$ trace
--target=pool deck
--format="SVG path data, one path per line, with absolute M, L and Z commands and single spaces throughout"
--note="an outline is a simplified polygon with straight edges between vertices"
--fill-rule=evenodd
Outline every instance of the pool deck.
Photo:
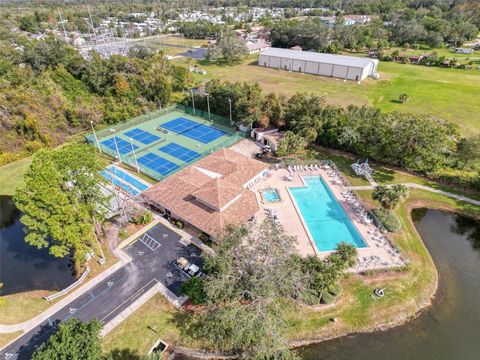
M 387 239 L 379 239 L 379 230 L 373 223 L 365 224 L 354 210 L 354 206 L 345 199 L 341 193 L 348 190 L 348 186 L 336 184 L 325 169 L 310 171 L 293 172 L 293 177 L 291 181 L 286 180 L 288 173 L 287 169 L 282 168 L 275 170 L 270 170 L 269 175 L 254 185 L 251 189 L 255 192 L 260 210 L 255 216 L 260 222 L 268 216 L 267 209 L 271 208 L 276 210 L 280 221 L 287 233 L 297 237 L 296 248 L 301 256 L 317 255 L 322 258 L 327 256 L 330 252 L 322 252 L 318 251 L 305 223 L 300 215 L 296 205 L 287 188 L 305 186 L 301 176 L 318 175 L 323 177 L 338 201 L 347 213 L 368 247 L 358 249 L 359 262 L 352 271 L 362 271 L 374 269 L 402 266 L 405 264 L 397 253 L 396 255 L 393 247 Z M 276 188 L 281 198 L 281 202 L 268 203 L 264 202 L 260 190 Z

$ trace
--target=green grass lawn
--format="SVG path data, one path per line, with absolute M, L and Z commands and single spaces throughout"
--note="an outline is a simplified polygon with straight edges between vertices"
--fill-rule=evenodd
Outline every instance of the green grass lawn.
M 405 270 L 374 274 L 365 276 L 349 275 L 342 281 L 343 290 L 341 295 L 334 306 L 319 308 L 308 307 L 292 302 L 286 302 L 282 304 L 289 325 L 287 336 L 292 341 L 305 339 L 322 338 L 341 335 L 350 332 L 370 330 L 377 326 L 413 316 L 417 311 L 419 306 L 428 304 L 435 290 L 437 277 L 433 262 L 422 242 L 410 218 L 410 209 L 417 207 L 425 207 L 452 210 L 480 218 L 480 208 L 454 199 L 420 190 L 412 190 L 408 199 L 396 212 L 402 224 L 402 230 L 392 236 L 393 240 L 411 262 Z M 106 351 L 121 355 L 123 359 L 137 359 L 139 354 L 145 354 L 155 342 L 159 338 L 176 345 L 198 348 L 209 348 L 214 345 L 199 342 L 182 336 L 182 324 L 188 324 L 188 313 L 184 311 L 177 311 L 160 295 L 156 295 L 103 339 L 103 346 Z M 372 298 L 372 292 L 375 287 L 388 287 L 387 295 L 381 299 Z M 365 202 L 374 205 L 371 199 L 371 191 L 359 191 L 360 195 Z M 328 320 L 332 317 L 338 318 L 335 323 Z
M 385 111 L 408 111 L 418 113 L 430 113 L 458 124 L 463 134 L 469 135 L 480 132 L 480 103 L 479 99 L 480 89 L 480 70 L 471 70 L 451 69 L 384 62 L 379 64 L 380 80 L 367 79 L 360 84 L 350 81 L 346 82 L 342 80 L 261 67 L 257 66 L 258 54 L 250 57 L 241 64 L 230 66 L 220 66 L 198 61 L 200 67 L 208 71 L 206 76 L 194 74 L 195 78 L 202 83 L 212 79 L 239 81 L 258 82 L 266 92 L 274 92 L 292 95 L 298 91 L 311 92 L 325 97 L 329 104 L 344 106 L 351 104 L 362 105 L 374 105 Z M 401 93 L 406 93 L 410 95 L 410 99 L 406 104 L 401 104 L 396 101 Z M 185 59 L 179 59 L 177 63 L 185 63 Z
M 29 157 L 6 165 L 0 166 L 0 195 L 13 195 L 16 187 L 23 183 L 23 175 L 31 164 L 32 159 L 33 158 Z

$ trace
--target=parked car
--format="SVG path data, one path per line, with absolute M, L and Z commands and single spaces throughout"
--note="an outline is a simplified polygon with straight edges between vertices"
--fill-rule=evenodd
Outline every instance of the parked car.
M 194 264 L 189 262 L 188 260 L 183 257 L 179 257 L 178 259 L 173 262 L 173 264 L 181 270 L 187 275 L 191 277 L 196 277 L 201 275 L 202 274 L 199 267 L 198 266 Z

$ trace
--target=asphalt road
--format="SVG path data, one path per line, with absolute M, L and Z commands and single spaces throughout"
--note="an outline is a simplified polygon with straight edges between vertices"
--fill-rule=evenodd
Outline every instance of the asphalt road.
M 48 339 L 56 330 L 59 323 L 73 317 L 85 322 L 97 317 L 104 325 L 115 317 L 158 282 L 162 283 L 177 296 L 181 296 L 180 291 L 181 284 L 189 277 L 171 263 L 182 255 L 191 262 L 200 266 L 202 265 L 201 250 L 193 245 L 184 245 L 178 240 L 182 237 L 159 223 L 147 232 L 150 238 L 141 236 L 124 250 L 133 260 L 91 289 L 71 302 L 48 319 L 0 351 L 0 360 L 29 359 L 37 347 Z

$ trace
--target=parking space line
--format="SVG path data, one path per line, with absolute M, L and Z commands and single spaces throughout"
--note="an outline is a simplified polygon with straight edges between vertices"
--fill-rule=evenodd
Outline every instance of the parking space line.
M 140 240 L 143 244 L 147 246 L 150 250 L 154 251 L 160 247 L 161 245 L 161 244 L 149 235 L 146 233 L 145 233 Z

